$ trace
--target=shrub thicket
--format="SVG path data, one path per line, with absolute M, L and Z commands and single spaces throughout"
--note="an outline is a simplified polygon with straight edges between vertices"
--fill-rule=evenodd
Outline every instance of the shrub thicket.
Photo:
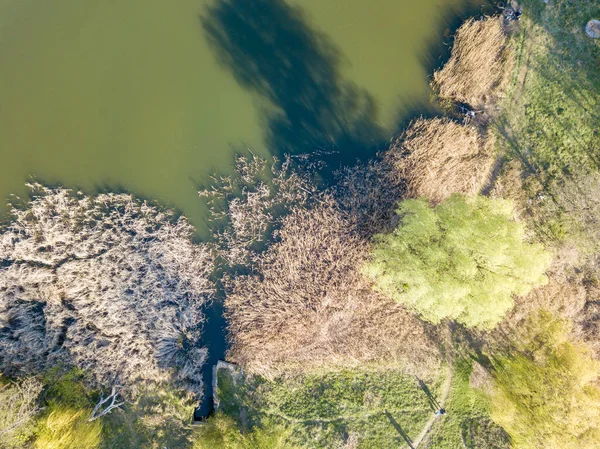
M 600 367 L 597 361 L 593 360 L 588 349 L 580 344 L 570 340 L 568 322 L 555 319 L 547 312 L 542 312 L 531 319 L 523 338 L 509 354 L 497 358 L 495 364 L 495 389 L 492 395 L 492 416 L 509 434 L 514 447 L 518 449 L 592 449 L 600 446 L 600 391 L 597 383 L 600 373 Z

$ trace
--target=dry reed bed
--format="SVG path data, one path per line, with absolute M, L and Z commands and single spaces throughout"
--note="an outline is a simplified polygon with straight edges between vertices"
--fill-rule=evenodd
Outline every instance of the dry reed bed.
M 65 189 L 52 189 L 34 183 L 31 187 L 32 199 L 21 208 L 11 209 L 11 224 L 0 231 L 0 371 L 13 376 L 42 372 L 55 365 L 76 366 L 89 372 L 99 385 L 109 385 L 116 381 L 125 387 L 133 386 L 139 378 L 158 382 L 171 380 L 201 398 L 203 391 L 201 370 L 207 354 L 206 348 L 199 347 L 201 325 L 204 320 L 203 304 L 211 298 L 214 288 L 209 276 L 213 269 L 213 259 L 208 245 L 196 245 L 192 242 L 193 228 L 185 219 L 124 194 L 103 194 L 91 197 Z
M 264 256 L 258 274 L 232 279 L 231 292 L 226 301 L 232 346 L 228 356 L 251 371 L 271 377 L 290 369 L 308 369 L 322 367 L 348 367 L 367 362 L 398 363 L 409 372 L 428 377 L 439 367 L 439 352 L 428 338 L 422 323 L 401 306 L 374 293 L 368 280 L 363 277 L 360 271 L 367 254 L 367 244 L 353 234 L 349 224 L 332 201 L 325 197 L 323 204 L 312 209 L 296 208 L 285 220 L 277 236 L 279 241 L 271 246 Z
M 446 118 L 417 119 L 390 148 L 370 163 L 340 170 L 337 186 L 328 193 L 317 195 L 312 188 L 310 206 L 304 201 L 280 221 L 281 227 L 266 251 L 251 258 L 250 274 L 228 278 L 225 283 L 229 292 L 225 303 L 231 342 L 228 358 L 252 372 L 271 377 L 290 371 L 355 366 L 362 363 L 394 364 L 423 377 L 431 376 L 440 366 L 439 348 L 429 339 L 427 326 L 400 305 L 372 291 L 371 282 L 362 276 L 361 269 L 368 256 L 370 236 L 395 226 L 397 218 L 393 212 L 396 204 L 402 197 L 424 197 L 435 203 L 441 202 L 453 193 L 476 195 L 489 180 L 493 163 L 493 137 L 475 126 L 465 126 Z M 491 94 L 503 83 L 506 39 L 500 17 L 479 22 L 469 21 L 458 32 L 452 57 L 445 68 L 435 74 L 436 85 L 442 96 L 477 107 L 491 101 Z M 244 219 L 255 220 L 258 215 L 243 213 Z M 234 211 L 230 206 L 226 213 L 231 216 Z
M 406 196 L 415 198 L 424 197 L 435 203 L 439 203 L 454 193 L 473 195 L 477 194 L 489 179 L 493 163 L 493 140 L 492 136 L 482 137 L 479 130 L 472 126 L 465 126 L 445 118 L 435 118 L 430 120 L 420 119 L 413 122 L 405 132 L 393 145 L 390 151 L 394 156 L 396 169 L 404 179 L 406 186 Z
M 509 54 L 507 47 L 507 36 L 504 29 L 503 18 L 499 16 L 478 20 L 472 19 L 464 23 L 459 29 L 456 34 L 450 59 L 441 70 L 435 72 L 433 78 L 433 86 L 441 98 L 458 102 L 465 103 L 478 110 L 484 109 L 495 103 L 511 72 L 512 59 Z

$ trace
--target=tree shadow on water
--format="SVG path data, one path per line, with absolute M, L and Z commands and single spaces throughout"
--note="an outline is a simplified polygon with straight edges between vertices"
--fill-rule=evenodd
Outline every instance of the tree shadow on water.
M 311 28 L 301 9 L 289 5 L 282 0 L 218 0 L 214 6 L 209 7 L 200 18 L 203 29 L 219 63 L 230 71 L 240 86 L 259 96 L 264 103 L 261 111 L 265 129 L 265 140 L 272 154 L 300 154 L 337 150 L 336 161 L 343 163 L 352 162 L 360 156 L 369 156 L 386 138 L 384 130 L 376 124 L 377 107 L 369 92 L 342 78 L 341 71 L 344 60 L 340 51 L 327 36 Z

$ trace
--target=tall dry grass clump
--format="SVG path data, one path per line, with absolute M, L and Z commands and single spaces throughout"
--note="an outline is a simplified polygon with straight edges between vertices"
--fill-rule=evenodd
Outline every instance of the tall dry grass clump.
M 396 168 L 403 178 L 406 185 L 406 196 L 414 198 L 424 197 L 436 204 L 446 199 L 453 193 L 472 195 L 477 194 L 489 178 L 493 163 L 491 137 L 484 138 L 476 128 L 459 124 L 447 118 L 435 118 L 433 119 L 418 119 L 412 123 L 402 136 L 395 142 L 389 152 L 394 155 Z
M 323 196 L 321 204 L 310 209 L 302 207 L 295 208 L 283 221 L 281 229 L 276 233 L 277 242 L 266 251 L 255 274 L 236 277 L 230 281 L 230 292 L 225 303 L 230 326 L 231 346 L 229 357 L 251 371 L 272 377 L 290 368 L 306 369 L 320 367 L 351 366 L 367 362 L 398 362 L 410 372 L 425 376 L 438 368 L 439 352 L 427 337 L 422 323 L 399 305 L 383 298 L 372 291 L 370 281 L 363 277 L 360 270 L 367 256 L 367 244 L 353 233 L 352 227 L 330 198 Z
M 22 447 L 22 443 L 33 435 L 35 428 L 35 417 L 42 409 L 39 398 L 43 388 L 43 384 L 38 378 L 30 377 L 15 381 L 8 382 L 0 376 L 0 447 L 5 448 L 13 448 Z
M 434 87 L 442 98 L 467 104 L 476 109 L 485 109 L 486 106 L 494 103 L 502 87 L 508 78 L 510 59 L 507 49 L 507 38 L 504 28 L 502 17 L 489 17 L 483 20 L 469 20 L 460 27 L 456 34 L 450 59 L 441 70 L 434 72 L 433 83 Z
M 200 197 L 206 199 L 209 208 L 215 242 L 220 255 L 230 266 L 243 266 L 248 267 L 256 264 L 264 247 L 268 243 L 272 233 L 280 224 L 280 218 L 286 214 L 293 205 L 308 203 L 310 197 L 316 193 L 316 188 L 305 175 L 293 169 L 292 159 L 287 157 L 280 161 L 276 158 L 269 160 L 253 155 L 235 157 L 235 175 L 212 175 L 211 185 L 198 193 Z

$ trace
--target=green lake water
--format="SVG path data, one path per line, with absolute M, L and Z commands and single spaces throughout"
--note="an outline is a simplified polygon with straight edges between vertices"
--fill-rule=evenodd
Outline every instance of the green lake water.
M 203 234 L 205 211 L 195 192 L 212 171 L 230 172 L 234 152 L 247 148 L 259 154 L 337 150 L 341 160 L 350 160 L 389 139 L 405 119 L 429 105 L 428 75 L 444 48 L 441 44 L 450 24 L 474 2 L 463 0 L 292 0 L 238 0 L 220 1 L 198 0 L 0 0 L 0 214 L 10 193 L 23 195 L 28 177 L 92 191 L 103 188 L 122 188 L 181 208 Z

